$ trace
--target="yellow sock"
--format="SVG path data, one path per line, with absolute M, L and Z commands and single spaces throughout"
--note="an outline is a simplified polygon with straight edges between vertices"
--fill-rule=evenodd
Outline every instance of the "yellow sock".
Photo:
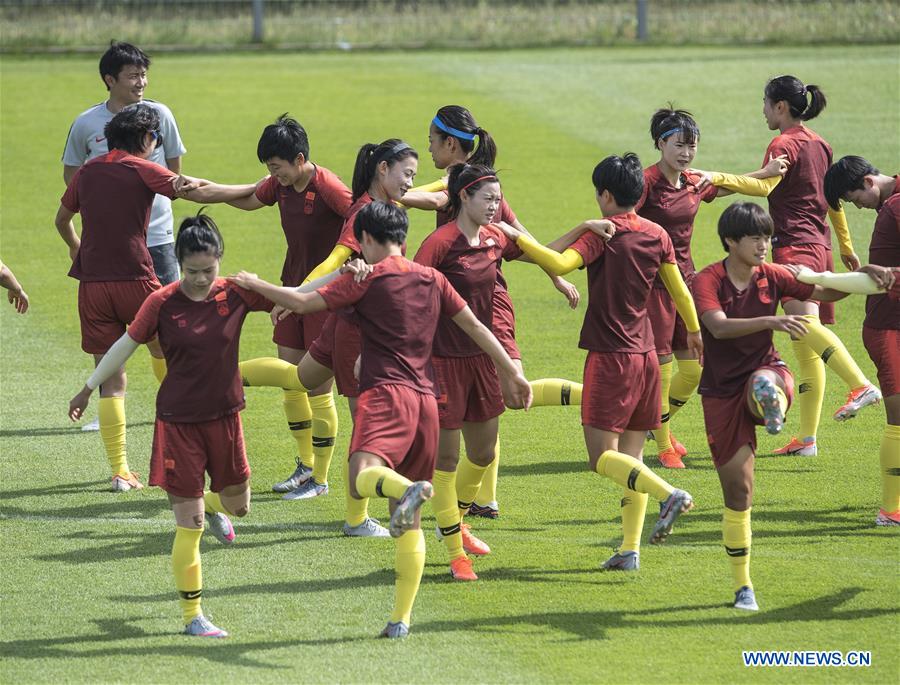
M 669 426 L 670 415 L 669 410 L 669 394 L 671 383 L 674 363 L 670 360 L 669 362 L 659 364 L 660 374 L 661 420 L 660 427 L 654 430 L 654 434 L 658 449 L 661 452 L 672 449 Z
M 176 530 L 172 551 L 172 566 L 176 587 L 180 595 L 180 604 L 182 611 L 184 624 L 188 624 L 201 613 L 202 575 L 200 553 L 200 540 L 203 533 L 203 528 L 194 529 L 179 527 Z
M 457 468 L 456 477 L 456 484 L 457 504 L 461 518 L 465 516 L 472 504 L 475 496 L 480 488 L 483 476 L 488 467 L 476 465 L 469 460 L 467 456 L 463 456 L 460 460 Z
M 351 497 L 349 483 L 349 463 L 345 462 L 344 467 L 345 495 L 345 521 L 349 527 L 355 527 L 361 525 L 368 517 L 368 498 L 358 499 Z
M 621 503 L 621 513 L 623 528 L 623 539 L 619 552 L 640 550 L 640 542 L 649 495 L 624 488 Z
M 536 380 L 531 383 L 533 394 L 532 406 L 550 406 L 581 405 L 582 384 L 558 378 Z
M 312 477 L 317 484 L 326 484 L 329 469 L 333 454 L 338 424 L 338 416 L 333 396 L 331 392 L 321 395 L 308 397 L 312 418 L 312 427 L 311 440 L 314 463 Z
M 224 507 L 221 501 L 219 493 L 208 491 L 204 492 L 204 508 L 206 513 L 219 513 L 229 515 L 231 514 Z
M 269 357 L 263 357 L 244 361 L 239 363 L 239 368 L 242 378 L 243 386 L 248 387 L 276 387 L 291 390 L 307 392 L 308 391 L 299 380 L 297 373 L 297 366 L 281 359 Z
M 307 393 L 303 391 L 285 390 L 283 404 L 286 418 L 291 435 L 296 442 L 298 455 L 302 463 L 311 468 L 315 468 L 312 443 L 312 411 Z
M 799 426 L 798 431 L 800 439 L 815 438 L 818 426 L 824 398 L 825 384 L 825 369 L 821 357 L 802 340 L 793 340 L 792 344 L 798 361 L 797 386 L 797 403 L 799 410 Z
M 153 373 L 158 382 L 162 383 L 167 373 L 167 364 L 165 358 L 157 358 L 150 354 L 151 365 Z
M 601 455 L 596 467 L 597 473 L 610 479 L 625 488 L 648 494 L 658 501 L 664 501 L 675 489 L 640 461 L 628 455 L 612 450 L 607 450 Z
M 424 570 L 426 551 L 425 539 L 422 529 L 408 530 L 396 540 L 396 549 L 395 566 L 396 570 L 395 583 L 395 601 L 390 621 L 395 622 L 401 621 L 410 626 L 411 612 Z
M 784 392 L 780 387 L 776 386 L 775 389 L 782 415 L 783 417 L 786 413 L 788 408 L 788 402 L 787 397 Z M 752 400 L 758 411 L 760 416 L 764 416 L 764 410 L 761 404 L 757 401 L 755 397 L 751 397 Z
M 386 466 L 373 466 L 360 471 L 356 479 L 356 489 L 359 494 L 365 497 L 385 497 L 400 499 L 413 482 Z
M 487 468 L 483 475 L 481 486 L 475 498 L 475 503 L 481 506 L 491 505 L 496 506 L 497 500 L 497 486 L 499 466 L 500 448 L 500 440 L 499 433 L 494 450 L 494 459 Z
M 840 376 L 850 390 L 854 390 L 869 383 L 867 379 L 841 340 L 830 330 L 821 324 L 815 315 L 804 316 L 807 320 L 807 333 L 800 339 L 805 343 L 822 358 L 823 362 Z
M 702 368 L 698 360 L 692 359 L 679 360 L 677 362 L 678 370 L 672 377 L 669 393 L 669 413 L 670 419 L 685 405 L 694 394 L 698 388 L 702 372 Z
M 882 509 L 889 513 L 897 511 L 900 507 L 900 425 L 886 424 L 880 448 L 880 463 L 882 479 Z
M 723 521 L 723 541 L 732 571 L 735 592 L 743 586 L 753 587 L 750 578 L 750 554 L 752 533 L 751 532 L 751 510 L 741 511 L 735 511 L 725 507 Z
M 117 475 L 127 478 L 130 472 L 126 454 L 126 430 L 125 397 L 101 397 L 99 401 L 99 408 L 98 413 L 101 438 L 105 449 L 109 465 L 113 475 Z
M 456 482 L 457 472 L 448 472 L 435 469 L 433 478 L 434 494 L 432 498 L 432 506 L 438 526 L 441 532 L 446 549 L 451 560 L 464 555 L 460 530 L 460 517 L 457 503 Z

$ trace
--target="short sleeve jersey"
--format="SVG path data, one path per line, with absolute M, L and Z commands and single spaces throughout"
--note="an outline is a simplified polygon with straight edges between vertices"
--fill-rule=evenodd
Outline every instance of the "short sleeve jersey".
M 324 167 L 316 166 L 315 171 L 306 188 L 298 193 L 293 187 L 281 185 L 275 177 L 267 177 L 256 190 L 256 197 L 262 203 L 270 206 L 278 203 L 282 227 L 287 243 L 287 251 L 280 280 L 284 286 L 299 286 L 310 272 L 328 256 L 337 241 L 351 206 L 351 192 L 336 175 Z
M 75 167 L 81 166 L 89 160 L 107 153 L 108 148 L 104 130 L 106 125 L 114 116 L 104 102 L 94 106 L 79 115 L 70 128 L 62 159 L 64 165 Z M 163 145 L 155 149 L 149 159 L 161 166 L 166 167 L 166 160 L 181 157 L 186 153 L 175 119 L 170 109 L 161 103 L 146 99 L 141 102 L 152 107 L 158 112 L 160 119 L 160 132 L 163 138 Z M 149 223 L 146 243 L 150 247 L 170 243 L 174 240 L 172 207 L 169 198 L 159 194 L 154 200 Z
M 375 264 L 373 271 L 363 282 L 356 283 L 351 274 L 346 274 L 317 291 L 323 298 L 331 311 L 353 306 L 361 335 L 360 391 L 387 384 L 405 385 L 423 393 L 435 394 L 435 380 L 431 365 L 432 347 L 439 319 L 456 316 L 467 304 L 439 271 L 394 255 Z
M 661 226 L 670 236 L 675 252 L 676 262 L 686 282 L 690 284 L 696 271 L 691 254 L 690 243 L 694 226 L 694 221 L 701 202 L 712 202 L 717 196 L 718 188 L 708 183 L 702 190 L 698 185 L 698 177 L 692 174 L 681 174 L 680 187 L 674 187 L 660 170 L 657 164 L 644 169 L 644 188 L 642 196 L 635 209 L 638 215 Z M 657 278 L 653 285 L 658 288 L 664 288 L 661 278 Z
M 146 343 L 158 335 L 167 364 L 167 372 L 157 395 L 157 416 L 160 420 L 176 423 L 197 423 L 214 420 L 241 411 L 245 404 L 242 382 L 238 367 L 240 334 L 244 319 L 250 311 L 270 311 L 274 304 L 256 293 L 238 287 L 222 279 L 216 279 L 207 298 L 202 301 L 195 301 L 187 297 L 180 288 L 180 282 L 172 283 L 153 293 L 146 299 L 128 329 L 128 335 L 138 343 Z
M 480 227 L 477 245 L 471 245 L 466 237 L 459 229 L 455 220 L 437 229 L 425 238 L 415 257 L 416 262 L 436 269 L 446 276 L 452 286 L 462 297 L 476 316 L 488 329 L 492 330 L 493 308 L 493 293 L 497 283 L 497 275 L 501 259 L 514 260 L 523 253 L 499 228 L 490 224 Z M 442 317 L 439 323 L 434 345 L 434 355 L 442 357 L 469 357 L 483 354 L 482 350 L 448 318 Z
M 764 263 L 754 270 L 750 283 L 745 289 L 739 290 L 728 277 L 724 261 L 709 266 L 698 273 L 693 285 L 693 293 L 698 315 L 701 319 L 701 330 L 704 346 L 704 362 L 699 389 L 699 394 L 711 397 L 730 397 L 742 392 L 749 377 L 757 368 L 781 361 L 772 343 L 772 331 L 766 330 L 736 338 L 716 339 L 702 322 L 703 313 L 720 310 L 729 318 L 753 318 L 775 315 L 781 296 L 787 296 L 802 300 L 808 299 L 813 294 L 814 286 L 800 283 L 781 265 Z
M 173 181 L 177 176 L 166 168 L 117 149 L 89 161 L 77 170 L 61 200 L 61 204 L 69 211 L 82 214 L 81 245 L 68 275 L 81 281 L 157 280 L 146 244 L 146 233 L 151 207 L 157 193 L 174 198 Z
M 894 192 L 879 208 L 872 235 L 869 250 L 869 263 L 894 268 L 900 266 L 900 181 L 899 179 Z M 868 295 L 866 303 L 866 316 L 864 325 L 870 328 L 900 330 L 900 301 L 888 294 Z
M 788 170 L 784 177 L 768 196 L 769 210 L 773 219 L 775 231 L 771 241 L 774 248 L 803 244 L 818 244 L 831 247 L 830 231 L 826 219 L 828 207 L 824 194 L 824 176 L 832 162 L 832 151 L 828 143 L 811 130 L 802 125 L 788 129 L 769 144 L 764 157 L 763 166 L 769 161 L 771 155 L 786 155 L 789 163 Z
M 652 329 L 645 310 L 651 290 L 661 264 L 677 262 L 670 236 L 657 224 L 630 212 L 606 218 L 616 225 L 616 234 L 606 243 L 593 232 L 585 232 L 569 247 L 581 255 L 588 272 L 589 299 L 579 343 L 582 349 L 599 352 L 645 353 L 655 349 Z
M 356 215 L 364 206 L 372 202 L 373 198 L 366 191 L 351 205 L 347 213 L 347 217 L 343 223 L 337 242 L 337 244 L 342 245 L 350 249 L 353 254 L 361 254 L 361 250 L 360 245 L 355 236 L 354 229 L 354 223 Z

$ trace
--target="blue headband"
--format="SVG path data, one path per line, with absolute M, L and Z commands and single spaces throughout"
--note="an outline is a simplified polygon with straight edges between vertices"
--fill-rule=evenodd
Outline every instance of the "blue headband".
M 432 123 L 438 128 L 451 135 L 458 138 L 469 141 L 473 141 L 476 136 L 474 133 L 470 133 L 464 132 L 446 125 L 438 116 L 435 116 Z
M 661 134 L 659 138 L 661 139 L 665 139 L 673 134 L 682 132 L 683 130 L 680 126 L 672 129 Z

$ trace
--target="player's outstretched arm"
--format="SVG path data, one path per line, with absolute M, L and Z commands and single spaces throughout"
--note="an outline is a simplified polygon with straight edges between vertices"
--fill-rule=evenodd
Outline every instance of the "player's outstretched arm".
M 867 272 L 858 271 L 847 273 L 815 272 L 806 267 L 793 265 L 785 265 L 791 271 L 799 282 L 819 286 L 811 299 L 820 300 L 824 290 L 833 290 L 845 295 L 852 294 L 872 295 L 881 293 L 890 288 L 893 282 L 891 270 L 884 267 L 886 273 L 877 272 L 878 278 Z M 826 301 L 831 301 L 826 297 Z
M 716 339 L 727 339 L 740 337 L 768 330 L 785 332 L 797 338 L 807 334 L 807 321 L 802 315 L 781 315 L 746 318 L 728 318 L 722 310 L 710 310 L 703 313 L 701 317 L 704 326 Z
M 76 421 L 82 417 L 87 406 L 92 392 L 121 368 L 138 348 L 140 344 L 131 338 L 126 331 L 107 352 L 100 361 L 82 389 L 70 402 L 68 415 L 72 421 Z
M 756 171 L 741 175 L 729 174 L 721 172 L 711 172 L 694 169 L 690 170 L 701 177 L 701 186 L 709 182 L 720 189 L 716 197 L 722 197 L 737 192 L 745 195 L 759 197 L 767 197 L 780 182 L 788 170 L 789 164 L 786 155 L 775 156 L 770 154 L 770 160 L 764 167 Z
M 185 179 L 184 183 L 180 184 L 176 183 L 177 196 L 198 203 L 227 203 L 252 196 L 256 188 L 256 184 L 229 185 L 219 184 L 203 179 L 197 179 L 180 175 L 179 179 Z
M 350 257 L 352 253 L 351 249 L 344 245 L 340 244 L 336 244 L 327 258 L 310 272 L 304 282 L 306 284 L 331 273 L 339 269 Z
M 72 220 L 76 214 L 61 204 L 54 222 L 59 234 L 68 247 L 70 259 L 74 261 L 76 255 L 80 247 L 80 239 L 75 230 Z
M 702 349 L 702 340 L 700 336 L 700 327 L 696 309 L 693 299 L 676 264 L 665 262 L 660 265 L 659 274 L 664 285 L 672 298 L 679 316 L 684 320 L 688 333 L 688 349 L 694 352 L 699 359 Z
M 327 308 L 325 301 L 317 292 L 300 292 L 294 287 L 277 286 L 262 279 L 253 273 L 241 271 L 236 274 L 227 277 L 227 280 L 243 288 L 257 293 L 284 308 L 299 314 L 304 314 L 323 311 Z
M 29 298 L 11 270 L 4 264 L 0 263 L 0 286 L 8 290 L 8 300 L 14 307 L 18 313 L 23 314 L 28 310 L 29 304 Z
M 856 254 L 853 246 L 849 228 L 844 211 L 842 207 L 836 210 L 829 206 L 827 213 L 833 229 L 838 240 L 841 260 L 847 270 L 853 271 L 859 268 L 861 264 L 859 257 Z
M 550 279 L 555 288 L 566 297 L 569 305 L 572 309 L 576 309 L 580 299 L 580 294 L 576 286 L 559 276 L 543 268 L 545 273 Z M 513 224 L 514 228 L 527 235 L 533 237 L 524 225 L 516 219 Z M 575 237 L 561 248 L 551 247 L 558 250 L 567 248 L 586 229 L 582 229 Z M 534 262 L 524 254 L 520 261 Z M 570 234 L 575 231 L 569 231 Z
M 584 265 L 583 258 L 576 250 L 566 248 L 564 252 L 560 253 L 537 242 L 534 238 L 518 229 L 504 222 L 497 224 L 510 239 L 515 241 L 517 245 L 530 260 L 549 273 L 559 276 L 562 276 Z

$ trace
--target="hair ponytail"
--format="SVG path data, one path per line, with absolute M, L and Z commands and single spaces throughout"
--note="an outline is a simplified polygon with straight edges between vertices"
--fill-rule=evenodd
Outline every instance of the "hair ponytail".
M 802 120 L 807 121 L 818 116 L 825 107 L 827 103 L 826 97 L 819 87 L 815 85 L 807 85 L 806 90 L 810 98 L 808 106 L 801 116 Z
M 819 87 L 815 85 L 806 86 L 796 77 L 789 75 L 784 75 L 770 80 L 765 87 L 765 97 L 772 103 L 784 101 L 788 104 L 790 115 L 795 119 L 807 121 L 817 117 L 824 109 L 827 103 L 826 97 Z
M 187 256 L 196 253 L 212 253 L 218 260 L 224 255 L 224 242 L 220 232 L 214 220 L 210 216 L 203 213 L 207 207 L 202 207 L 195 216 L 185 218 L 180 224 L 175 244 L 175 254 L 180 265 Z
M 375 177 L 377 166 L 380 162 L 387 162 L 389 166 L 408 157 L 418 158 L 417 152 L 410 146 L 399 139 L 388 139 L 380 144 L 366 143 L 359 150 L 354 168 L 352 183 L 352 198 L 354 202 L 368 191 Z
M 463 107 L 456 105 L 449 105 L 441 107 L 438 111 L 435 118 L 444 126 L 434 124 L 436 131 L 443 141 L 452 136 L 457 141 L 461 149 L 466 153 L 468 163 L 489 167 L 493 167 L 496 161 L 497 151 L 496 143 L 488 132 L 478 125 L 470 111 Z M 445 129 L 452 129 L 461 133 L 466 137 L 456 135 Z M 478 144 L 476 148 L 474 138 L 478 138 Z

